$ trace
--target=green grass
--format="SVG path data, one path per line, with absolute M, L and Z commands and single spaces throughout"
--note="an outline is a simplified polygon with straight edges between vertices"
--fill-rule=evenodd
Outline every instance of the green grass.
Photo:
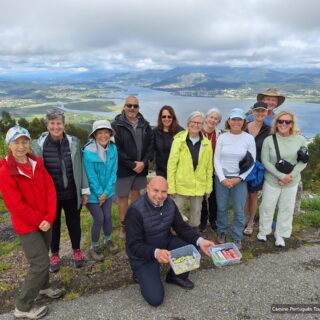
M 307 212 L 304 213 L 296 216 L 295 215 L 293 223 L 296 228 L 301 229 L 307 227 L 309 227 L 320 228 L 320 199 L 302 199 L 301 205 L 301 209 Z
M 4 256 L 10 253 L 18 248 L 20 244 L 20 242 L 18 238 L 13 239 L 15 240 L 9 242 L 1 241 L 0 242 L 0 257 L 3 256 Z

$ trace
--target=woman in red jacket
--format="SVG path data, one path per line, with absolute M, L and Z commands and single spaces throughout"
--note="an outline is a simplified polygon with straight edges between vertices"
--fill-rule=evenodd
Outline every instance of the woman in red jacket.
M 9 155 L 0 162 L 0 191 L 2 194 L 4 202 L 11 215 L 11 219 L 14 230 L 18 235 L 24 252 L 30 266 L 22 289 L 16 300 L 16 307 L 14 313 L 16 318 L 38 319 L 46 315 L 48 309 L 47 306 L 37 307 L 33 305 L 36 298 L 39 294 L 52 298 L 58 298 L 62 296 L 65 290 L 60 289 L 54 289 L 49 286 L 49 264 L 50 262 L 48 252 L 51 239 L 51 226 L 55 218 L 56 206 L 56 193 L 53 182 L 43 165 L 42 159 L 28 153 L 30 140 L 30 135 L 27 130 L 19 126 L 15 126 L 8 130 L 6 137 L 6 142 L 10 150 Z

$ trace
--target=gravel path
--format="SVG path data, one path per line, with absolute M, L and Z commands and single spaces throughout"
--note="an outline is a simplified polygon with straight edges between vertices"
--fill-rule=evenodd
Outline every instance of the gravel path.
M 45 319 L 69 319 L 101 319 L 105 320 L 128 319 L 184 320 L 199 319 L 288 319 L 320 319 L 320 244 L 310 246 L 305 246 L 295 250 L 264 255 L 239 265 L 218 269 L 214 268 L 192 273 L 190 277 L 196 284 L 194 290 L 188 291 L 172 285 L 165 284 L 166 294 L 164 304 L 157 308 L 151 307 L 144 302 L 140 294 L 138 284 L 100 294 L 80 298 L 68 302 L 60 301 L 50 305 L 50 312 Z M 278 314 L 270 312 L 272 304 L 316 304 L 318 308 L 318 313 L 309 314 L 293 313 Z M 12 313 L 0 315 L 0 320 L 14 319 Z

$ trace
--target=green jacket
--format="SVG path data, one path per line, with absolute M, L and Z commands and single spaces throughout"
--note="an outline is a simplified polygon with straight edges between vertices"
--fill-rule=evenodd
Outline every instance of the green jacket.
M 279 147 L 281 158 L 289 162 L 295 166 L 291 173 L 293 176 L 293 180 L 289 183 L 282 187 L 283 188 L 293 187 L 298 184 L 301 179 L 301 171 L 305 168 L 307 164 L 297 161 L 297 152 L 301 146 L 307 146 L 305 138 L 301 135 L 291 135 L 287 137 L 282 137 L 277 133 L 276 135 Z M 287 175 L 280 172 L 276 169 L 275 164 L 277 161 L 276 153 L 273 140 L 272 135 L 270 135 L 264 140 L 262 149 L 261 158 L 262 162 L 265 167 L 265 180 L 272 186 L 280 188 L 279 181 L 283 179 Z
M 177 134 L 175 137 L 172 145 L 168 162 L 168 183 L 169 187 L 168 194 L 176 194 L 188 196 L 202 196 L 207 193 L 208 194 L 212 193 L 213 180 L 212 182 L 213 173 L 212 150 L 211 143 L 207 138 L 202 137 L 198 165 L 194 172 L 192 157 L 187 144 L 186 141 L 188 134 L 188 130 L 184 130 Z
M 86 174 L 83 165 L 82 160 L 82 156 L 80 148 L 80 143 L 79 139 L 73 136 L 66 134 L 66 136 L 69 142 L 72 162 L 74 179 L 76 187 L 77 195 L 77 204 L 78 210 L 81 206 L 82 202 L 82 194 L 90 194 L 89 186 Z M 48 132 L 43 132 L 37 140 L 33 140 L 31 143 L 31 148 L 33 153 L 38 156 L 43 157 L 43 145 L 45 140 L 49 134 Z

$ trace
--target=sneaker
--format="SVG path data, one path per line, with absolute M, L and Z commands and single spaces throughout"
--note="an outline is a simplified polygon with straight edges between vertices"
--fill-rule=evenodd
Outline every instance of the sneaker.
M 104 259 L 104 255 L 97 250 L 97 248 L 90 248 L 89 251 L 89 257 L 93 260 L 99 262 L 103 261 Z
M 59 253 L 53 253 L 51 257 L 49 271 L 52 273 L 58 272 L 60 269 L 60 260 Z
M 218 232 L 217 239 L 217 244 L 224 244 L 226 239 L 226 238 L 225 234 L 219 233 Z
M 111 241 L 112 240 L 107 240 L 104 245 L 107 250 L 111 253 L 113 254 L 117 254 L 119 251 L 119 250 L 118 246 Z
M 76 268 L 80 268 L 84 266 L 85 261 L 84 259 L 84 255 L 82 253 L 80 249 L 77 249 L 73 251 L 73 261 L 74 265 Z
M 266 235 L 263 235 L 260 233 L 257 234 L 257 238 L 259 241 L 263 241 L 266 242 L 267 240 L 267 239 Z
M 43 317 L 47 314 L 48 310 L 48 307 L 46 306 L 37 307 L 35 306 L 29 311 L 23 312 L 25 311 L 21 311 L 16 308 L 15 307 L 14 314 L 15 318 L 19 318 L 34 319 L 38 319 Z
M 40 290 L 39 294 L 47 297 L 53 299 L 57 299 L 61 297 L 65 294 L 65 290 L 64 288 L 62 289 L 49 287 L 49 288 L 41 290 Z
M 285 247 L 285 242 L 283 238 L 283 237 L 276 235 L 275 234 L 275 238 L 276 242 L 275 240 L 275 245 L 278 247 Z
M 239 250 L 241 250 L 242 245 L 241 244 L 241 240 L 233 240 L 234 244 L 236 245 Z

